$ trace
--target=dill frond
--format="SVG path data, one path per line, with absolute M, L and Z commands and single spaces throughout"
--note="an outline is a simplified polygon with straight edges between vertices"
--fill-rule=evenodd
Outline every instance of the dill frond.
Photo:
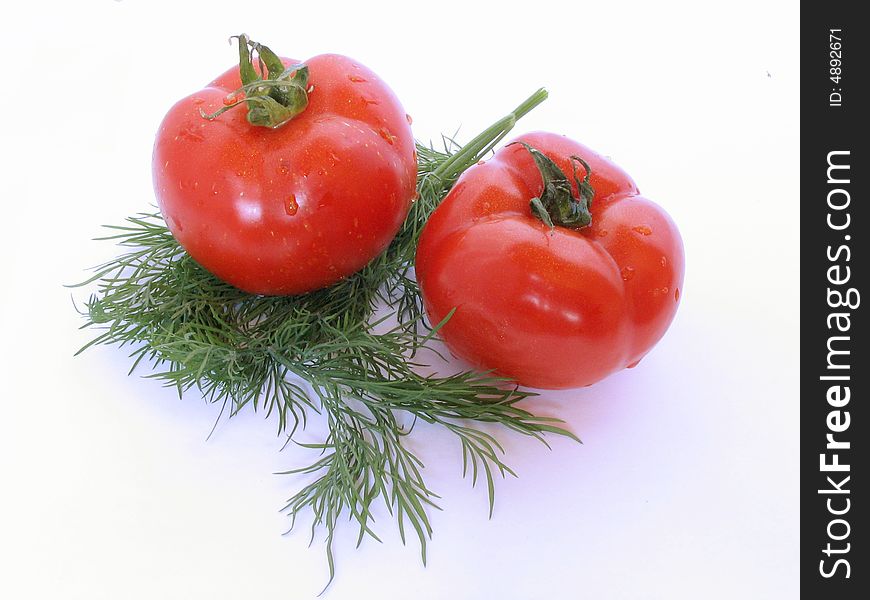
M 315 463 L 287 473 L 317 474 L 317 478 L 288 500 L 285 509 L 294 519 L 308 509 L 312 515 L 312 533 L 325 526 L 330 577 L 334 576 L 333 537 L 339 518 L 350 516 L 358 523 L 360 541 L 367 535 L 378 538 L 371 526 L 371 505 L 381 500 L 395 517 L 403 540 L 408 526 L 419 540 L 424 564 L 431 528 L 426 508 L 436 506 L 437 495 L 427 487 L 421 474 L 422 461 L 402 443 L 408 432 L 397 417 L 401 414 L 442 426 L 457 437 L 463 450 L 463 473 L 486 480 L 491 512 L 494 499 L 494 474 L 514 474 L 503 461 L 504 450 L 494 436 L 474 427 L 474 423 L 493 423 L 542 441 L 545 433 L 575 437 L 552 419 L 537 417 L 516 405 L 531 394 L 488 374 L 465 372 L 448 376 L 422 375 L 416 356 L 428 344 L 437 328 L 426 327 L 418 288 L 411 272 L 419 234 L 426 220 L 462 172 L 487 154 L 525 113 L 547 97 L 541 90 L 462 148 L 445 137 L 443 150 L 418 144 L 419 194 L 402 228 L 388 249 L 362 270 L 328 288 L 296 297 L 266 297 L 247 294 L 215 278 L 182 250 L 156 212 L 132 216 L 102 239 L 117 242 L 126 252 L 96 269 L 85 285 L 96 285 L 96 291 L 85 304 L 86 326 L 101 331 L 85 348 L 101 343 L 130 348 L 132 371 L 143 362 L 152 365 L 151 377 L 183 394 L 195 389 L 210 402 L 221 404 L 230 416 L 249 406 L 275 419 L 278 433 L 291 439 L 313 412 L 328 420 L 329 434 L 322 444 L 307 445 L 322 451 Z M 386 304 L 398 323 L 386 332 L 375 332 L 385 319 L 374 320 L 376 310 Z

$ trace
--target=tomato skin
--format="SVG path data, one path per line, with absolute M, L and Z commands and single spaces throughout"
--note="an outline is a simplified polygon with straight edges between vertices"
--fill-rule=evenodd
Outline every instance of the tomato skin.
M 244 106 L 230 110 L 209 122 L 199 112 L 211 113 L 223 107 L 228 94 L 242 86 L 238 66 L 230 69 L 202 90 L 179 101 L 170 109 L 159 129 L 153 152 L 153 179 L 159 207 L 174 237 L 199 264 L 226 282 L 250 293 L 273 295 L 298 294 L 325 287 L 359 270 L 387 247 L 407 215 L 416 188 L 416 154 L 408 118 L 392 91 L 371 71 L 347 57 L 321 54 L 304 63 L 309 66 L 309 104 L 303 112 L 276 130 L 250 125 Z M 283 59 L 287 66 L 299 62 Z
M 453 353 L 481 369 L 489 369 L 529 387 L 556 389 L 589 385 L 640 360 L 663 335 L 676 313 L 684 274 L 683 244 L 675 224 L 660 207 L 640 195 L 636 185 L 618 166 L 577 142 L 551 133 L 533 133 L 517 138 L 549 156 L 567 174 L 572 174 L 571 154 L 589 162 L 595 196 L 591 205 L 592 225 L 578 231 L 558 226 L 552 230 L 530 212 L 529 201 L 543 192 L 542 178 L 529 152 L 519 144 L 503 147 L 493 158 L 466 171 L 428 221 L 421 235 L 416 258 L 416 274 L 430 323 L 440 323 L 455 306 L 456 311 L 438 333 Z

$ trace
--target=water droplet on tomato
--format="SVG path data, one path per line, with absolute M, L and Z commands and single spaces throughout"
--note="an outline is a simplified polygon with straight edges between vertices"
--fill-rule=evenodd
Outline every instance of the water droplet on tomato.
M 479 165 L 477 166 L 484 165 L 486 161 L 484 160 L 480 160 L 475 164 Z
M 228 94 L 230 95 L 225 96 L 222 103 L 226 106 L 230 106 L 239 102 L 243 97 L 242 95 Z
M 364 78 L 360 76 L 356 75 L 349 75 L 348 78 L 351 82 L 358 83 L 366 82 L 367 80 Z
M 180 129 L 175 139 L 178 141 L 179 139 L 187 141 L 197 142 L 201 142 L 205 139 L 203 135 L 198 131 L 189 126 L 185 126 Z
M 169 221 L 172 229 L 175 229 L 178 233 L 183 232 L 183 227 L 180 221 L 174 216 L 169 216 Z
M 645 236 L 651 235 L 652 231 L 650 227 L 646 225 L 639 225 L 631 228 L 636 232 L 641 234 Z
M 199 97 L 195 97 L 193 98 L 192 99 L 192 103 L 195 105 L 200 105 L 204 103 L 205 101 L 203 98 Z
M 628 266 L 626 266 L 621 269 L 621 276 L 624 281 L 630 281 L 634 277 L 635 273 L 635 268 Z
M 639 359 L 628 365 L 627 366 L 626 368 L 631 369 L 635 368 L 639 363 L 640 363 L 641 359 Z
M 411 116 L 411 115 L 406 113 L 405 117 L 409 125 L 411 125 L 413 124 L 413 120 Z
M 667 258 L 666 256 L 662 256 L 660 260 L 661 266 L 663 267 L 667 267 Z
M 676 302 L 679 302 L 680 296 L 680 292 L 679 288 L 677 288 L 675 289 L 674 298 Z
M 609 232 L 605 229 L 600 229 L 597 233 L 598 237 L 602 237 L 602 238 L 607 236 Z
M 290 194 L 285 200 L 284 207 L 285 207 L 285 211 L 288 215 L 292 216 L 296 214 L 299 207 L 296 198 L 294 194 Z
M 384 127 L 381 127 L 378 132 L 380 136 L 389 144 L 392 145 L 395 143 L 396 137 L 389 130 Z

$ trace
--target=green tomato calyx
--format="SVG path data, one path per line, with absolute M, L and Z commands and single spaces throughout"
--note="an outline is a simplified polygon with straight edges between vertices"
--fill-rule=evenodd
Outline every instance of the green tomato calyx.
M 308 67 L 302 63 L 286 67 L 282 60 L 267 46 L 251 41 L 245 33 L 234 37 L 239 42 L 239 64 L 242 87 L 229 94 L 225 102 L 225 106 L 209 115 L 200 109 L 201 116 L 211 121 L 226 111 L 243 104 L 248 107 L 247 120 L 253 125 L 275 129 L 283 125 L 304 111 L 308 104 Z M 255 59 L 259 67 L 259 72 L 254 66 Z
M 572 163 L 572 176 L 580 196 L 574 197 L 572 186 L 568 177 L 548 156 L 524 142 L 513 142 L 522 145 L 531 155 L 541 175 L 543 183 L 543 190 L 539 197 L 531 198 L 530 205 L 532 213 L 552 229 L 557 225 L 573 229 L 579 229 L 589 226 L 592 220 L 590 208 L 594 195 L 594 190 L 590 182 L 592 170 L 588 163 L 577 155 L 570 156 Z M 582 181 L 577 175 L 577 162 L 584 167 L 586 173 Z

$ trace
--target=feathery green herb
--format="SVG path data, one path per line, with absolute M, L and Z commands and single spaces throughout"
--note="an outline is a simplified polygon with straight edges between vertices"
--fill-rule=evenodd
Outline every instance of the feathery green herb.
M 465 372 L 449 376 L 423 375 L 417 352 L 426 347 L 435 331 L 425 325 L 419 293 L 411 272 L 418 236 L 425 221 L 461 173 L 488 153 L 523 115 L 547 97 L 543 89 L 459 150 L 447 139 L 443 151 L 418 145 L 419 194 L 402 229 L 387 250 L 362 270 L 329 288 L 294 297 L 262 297 L 248 294 L 222 282 L 199 266 L 176 242 L 157 213 L 133 216 L 103 239 L 117 242 L 127 252 L 96 269 L 93 277 L 80 285 L 95 284 L 97 290 L 86 303 L 86 326 L 102 330 L 88 345 L 111 344 L 131 348 L 132 371 L 143 361 L 153 366 L 152 377 L 184 393 L 195 387 L 209 402 L 221 404 L 230 417 L 248 405 L 276 418 L 278 433 L 291 439 L 313 412 L 328 420 L 329 434 L 323 444 L 305 445 L 322 453 L 313 464 L 287 473 L 317 474 L 317 479 L 290 498 L 285 508 L 294 519 L 307 508 L 313 512 L 312 536 L 325 525 L 330 578 L 334 575 L 333 538 L 340 516 L 351 516 L 359 526 L 359 542 L 366 534 L 378 539 L 371 526 L 371 506 L 380 499 L 396 519 L 403 542 L 408 524 L 419 539 L 424 563 L 431 530 L 426 508 L 436 506 L 437 495 L 426 487 L 420 470 L 423 464 L 402 441 L 410 432 L 403 420 L 420 420 L 440 425 L 457 436 L 463 451 L 463 470 L 476 482 L 480 473 L 486 481 L 492 513 L 495 474 L 513 473 L 502 459 L 504 451 L 495 437 L 474 427 L 474 422 L 495 423 L 543 441 L 545 432 L 570 436 L 554 419 L 537 417 L 516 405 L 530 394 L 488 374 Z M 383 332 L 388 318 L 375 319 L 376 310 L 386 304 L 398 324 Z

